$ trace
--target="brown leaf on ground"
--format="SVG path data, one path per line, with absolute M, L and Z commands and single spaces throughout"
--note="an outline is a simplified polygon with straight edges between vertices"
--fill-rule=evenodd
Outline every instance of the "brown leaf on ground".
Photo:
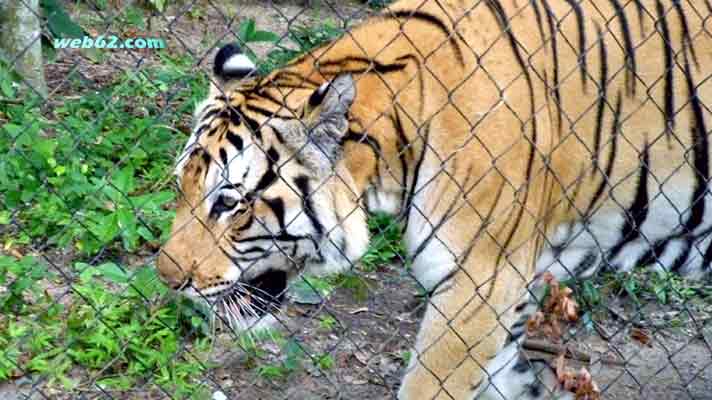
M 578 305 L 576 301 L 573 297 L 573 290 L 566 287 L 561 287 L 558 281 L 551 273 L 548 272 L 543 275 L 543 282 L 548 285 L 549 293 L 542 309 L 531 317 L 527 324 L 527 332 L 529 336 L 543 336 L 547 337 L 553 341 L 559 342 L 563 333 L 563 328 L 561 322 L 574 322 L 578 320 Z
M 631 338 L 640 343 L 646 346 L 651 347 L 652 347 L 652 345 L 651 341 L 652 341 L 651 337 L 647 331 L 643 329 L 637 328 L 633 328 L 631 331 Z
M 540 329 L 542 325 L 545 321 L 545 316 L 543 312 L 538 311 L 530 317 L 527 322 L 527 334 L 531 336 L 535 334 Z
M 600 400 L 601 396 L 600 391 L 587 370 L 583 366 L 577 373 L 567 368 L 565 364 L 566 360 L 564 354 L 561 354 L 552 361 L 553 366 L 558 380 L 563 389 L 574 393 L 576 400 Z

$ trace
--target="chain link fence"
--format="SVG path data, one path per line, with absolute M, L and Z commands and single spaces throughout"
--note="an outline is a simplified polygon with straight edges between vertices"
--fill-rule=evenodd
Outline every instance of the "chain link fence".
M 696 262 L 708 270 L 710 240 L 705 208 L 708 168 L 705 48 L 696 46 L 711 34 L 706 29 L 712 11 L 701 2 L 567 2 L 525 1 L 499 9 L 496 2 L 450 2 L 469 11 L 444 22 L 430 15 L 441 2 L 428 0 L 397 16 L 397 37 L 376 36 L 371 43 L 360 43 L 350 29 L 382 12 L 388 1 L 369 1 L 67 0 L 0 1 L 0 399 L 227 399 L 395 398 L 409 365 L 428 364 L 427 349 L 415 343 L 423 314 L 437 312 L 438 296 L 465 267 L 458 265 L 435 285 L 423 284 L 421 254 L 436 264 L 446 252 L 459 261 L 475 247 L 446 238 L 471 236 L 479 223 L 470 218 L 453 224 L 474 194 L 512 192 L 513 203 L 486 217 L 477 210 L 484 235 L 500 222 L 539 217 L 528 238 L 502 252 L 507 287 L 522 286 L 535 275 L 517 260 L 519 249 L 533 246 L 551 259 L 528 264 L 600 270 L 594 277 L 579 279 L 567 274 L 544 275 L 536 294 L 540 309 L 514 323 L 505 321 L 524 295 L 507 304 L 484 302 L 502 326 L 480 332 L 479 339 L 527 328 L 519 343 L 526 365 L 550 365 L 556 390 L 575 392 L 575 398 L 710 399 L 712 391 L 710 328 L 712 287 L 707 279 L 686 279 Z M 351 168 L 374 168 L 378 172 L 367 185 L 401 184 L 401 190 L 388 193 L 359 192 L 356 209 L 345 210 L 333 226 L 321 226 L 322 204 L 312 205 L 322 187 L 297 187 L 258 219 L 271 236 L 277 212 L 283 235 L 306 219 L 326 230 L 327 240 L 342 252 L 360 236 L 347 231 L 341 242 L 332 239 L 343 222 L 369 208 L 393 209 L 395 214 L 371 213 L 367 222 L 371 240 L 364 255 L 342 272 L 325 276 L 302 271 L 296 247 L 280 240 L 262 251 L 282 254 L 293 264 L 288 285 L 285 275 L 272 271 L 236 295 L 176 255 L 176 288 L 209 302 L 193 302 L 163 284 L 155 266 L 162 245 L 188 235 L 175 249 L 181 253 L 206 244 L 172 226 L 178 204 L 190 197 L 173 172 L 196 125 L 193 112 L 212 84 L 225 87 L 212 73 L 214 55 L 223 44 L 239 43 L 262 77 L 343 35 L 355 49 L 382 44 L 382 55 L 399 39 L 429 51 L 390 66 L 352 54 L 352 73 L 378 76 L 396 101 L 370 125 L 342 140 L 347 151 L 367 153 Z M 450 54 L 449 63 L 476 58 L 479 65 L 462 79 L 478 78 L 501 94 L 500 101 L 476 116 L 461 117 L 470 133 L 461 144 L 444 147 L 430 125 L 440 112 L 458 112 L 463 93 L 441 73 L 442 53 Z M 593 222 L 553 230 L 545 224 L 562 208 L 579 208 L 578 191 L 616 204 L 620 212 L 606 223 L 610 231 L 624 232 L 611 243 Z M 408 81 L 423 86 L 423 73 L 441 85 L 430 88 L 445 100 L 426 122 L 407 113 L 408 90 L 388 87 L 388 74 L 414 60 L 420 67 Z M 501 374 L 478 360 L 476 370 L 488 368 L 490 398 L 546 398 L 551 386 L 532 385 L 510 397 L 524 364 Z M 567 182 L 549 163 L 574 140 L 581 151 L 594 142 L 583 121 L 597 118 L 599 130 L 586 167 Z M 520 140 L 491 147 L 477 127 L 498 109 L 505 110 L 523 126 Z M 461 32 L 486 28 L 468 18 L 486 8 L 500 18 L 501 32 L 487 48 L 468 49 Z M 521 186 L 506 179 L 524 171 L 507 171 L 505 160 L 529 143 L 543 162 Z M 639 229 L 662 202 L 661 222 L 673 211 L 678 225 L 664 241 Z M 564 132 L 546 153 L 529 130 L 545 115 Z M 462 174 L 462 151 L 475 146 L 493 163 L 487 173 Z M 546 89 L 548 106 L 520 116 L 525 82 Z M 551 75 L 522 72 L 501 75 L 487 62 L 500 57 L 499 65 L 532 65 L 545 57 Z M 562 187 L 559 202 L 544 214 L 527 208 L 526 192 L 541 196 L 554 191 L 555 183 Z M 664 122 L 641 143 L 632 132 L 641 120 L 659 118 Z M 657 143 L 666 143 L 685 162 L 659 167 Z M 407 33 L 423 29 L 450 32 L 433 43 L 414 43 Z M 294 182 L 295 154 L 275 168 L 275 179 Z M 556 107 L 578 97 L 594 99 L 578 116 Z M 215 197 L 205 192 L 190 208 L 189 224 L 208 221 L 197 210 Z M 612 265 L 624 245 L 636 247 L 635 265 Z M 229 294 L 212 297 L 195 292 L 201 278 Z M 408 140 L 370 136 L 388 122 L 395 132 L 406 132 Z M 440 398 L 456 398 L 459 391 L 450 392 L 450 373 L 438 376 Z M 622 106 L 618 87 L 638 93 L 639 107 Z M 700 130 L 692 141 L 672 126 L 697 117 L 690 128 Z M 254 141 L 245 148 L 278 161 L 265 142 Z M 570 38 L 565 27 L 583 23 L 587 17 L 599 21 Z M 470 277 L 476 299 L 492 277 Z M 212 232 L 211 252 L 222 253 L 223 232 Z M 579 57 L 575 70 L 562 69 L 557 58 Z M 665 65 L 660 76 L 646 76 L 646 63 Z M 566 253 L 593 239 L 595 252 Z M 625 159 L 625 175 L 612 164 L 616 152 Z M 458 310 L 438 311 L 454 327 Z M 668 186 L 683 176 L 698 188 Z M 505 178 L 501 188 L 487 182 L 491 172 Z M 213 253 L 204 256 L 200 267 L 210 271 Z M 600 63 L 621 53 L 622 65 Z M 646 42 L 661 46 L 663 52 L 648 53 Z M 599 211 L 582 209 L 576 214 L 583 219 Z M 324 71 L 339 64 L 317 59 Z M 435 194 L 456 192 L 439 204 Z M 364 96 L 383 108 L 375 92 Z M 603 124 L 612 126 L 612 134 L 599 134 Z M 259 300 L 263 292 L 283 302 Z M 239 202 L 218 199 L 230 210 Z M 295 194 L 301 196 L 298 207 L 288 201 Z M 677 87 L 689 87 L 689 95 L 679 95 Z M 543 370 L 535 380 L 553 379 Z M 269 122 L 250 130 L 256 136 Z M 315 78 L 302 76 L 296 87 Z M 411 20 L 426 24 L 406 28 Z M 329 245 L 314 244 L 313 253 Z

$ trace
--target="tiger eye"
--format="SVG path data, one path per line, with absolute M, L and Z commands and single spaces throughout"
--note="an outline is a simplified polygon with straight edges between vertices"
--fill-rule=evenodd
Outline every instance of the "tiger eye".
M 238 204 L 238 200 L 235 198 L 228 196 L 221 196 L 220 201 L 228 208 L 233 208 Z

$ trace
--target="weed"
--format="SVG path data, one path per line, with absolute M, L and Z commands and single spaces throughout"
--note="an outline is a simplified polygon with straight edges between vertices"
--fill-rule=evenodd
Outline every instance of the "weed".
M 412 355 L 411 351 L 402 351 L 399 356 L 399 357 L 402 361 L 402 364 L 405 366 L 409 365 Z
M 330 281 L 333 286 L 349 290 L 353 294 L 355 301 L 362 302 L 367 299 L 369 291 L 369 284 L 364 278 L 355 273 L 351 273 L 349 272 L 330 278 Z
M 320 356 L 319 356 L 314 359 L 314 365 L 318 367 L 320 369 L 324 371 L 329 370 L 333 368 L 335 364 L 335 361 L 333 357 L 329 354 L 324 354 Z
M 269 364 L 264 364 L 257 367 L 257 375 L 262 378 L 268 380 L 272 380 L 283 379 L 291 372 L 281 364 L 271 364 L 267 363 Z
M 329 332 L 332 331 L 339 326 L 339 324 L 337 320 L 332 316 L 324 316 L 320 319 L 319 323 L 319 327 L 321 330 Z
M 395 261 L 404 259 L 405 249 L 402 238 L 402 228 L 391 216 L 384 214 L 374 214 L 368 221 L 369 228 L 372 236 L 368 250 L 361 260 L 365 270 L 370 271 L 374 270 L 378 266 L 389 264 Z

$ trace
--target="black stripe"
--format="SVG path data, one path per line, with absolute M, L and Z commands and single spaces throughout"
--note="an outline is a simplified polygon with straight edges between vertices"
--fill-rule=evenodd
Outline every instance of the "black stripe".
M 683 227 L 681 234 L 690 236 L 694 231 L 703 222 L 705 210 L 705 200 L 709 178 L 709 147 L 703 112 L 696 86 L 694 82 L 687 52 L 683 51 L 685 72 L 693 119 L 691 132 L 693 148 L 693 173 L 695 174 L 697 183 L 690 200 L 690 214 Z M 685 263 L 689 256 L 695 237 L 688 236 L 685 249 L 681 253 L 669 269 L 674 272 L 678 271 Z
M 541 0 L 546 13 L 546 17 L 549 28 L 553 62 L 553 84 L 550 89 L 552 90 L 557 109 L 557 128 L 560 135 L 562 131 L 562 110 L 561 95 L 559 77 L 559 63 L 557 39 L 558 28 L 554 21 L 555 17 L 549 5 L 546 0 Z
M 316 215 L 310 195 L 310 189 L 309 180 L 307 176 L 301 175 L 294 178 L 294 182 L 297 188 L 300 192 L 304 209 L 304 213 L 311 222 L 315 230 L 320 237 L 323 233 L 323 227 Z
M 640 27 L 640 35 L 644 37 L 645 36 L 644 21 L 644 16 L 647 12 L 647 11 L 640 0 L 633 0 L 636 6 L 638 14 L 638 20 Z
M 355 132 L 350 129 L 348 131 L 341 140 L 341 144 L 343 144 L 350 141 L 369 146 L 373 152 L 376 159 L 379 159 L 381 154 L 381 147 L 377 140 L 373 137 L 364 132 L 364 133 Z
M 425 86 L 423 73 L 422 68 L 422 64 L 419 58 L 412 54 L 406 54 L 396 58 L 396 61 L 401 61 L 410 60 L 416 64 L 417 74 L 420 89 L 419 98 L 419 112 L 418 117 L 421 121 L 424 116 L 424 111 L 426 102 L 425 99 Z
M 209 122 L 198 127 L 195 133 L 196 138 L 199 138 L 202 133 L 211 126 L 211 123 Z
M 465 65 L 465 63 L 462 51 L 455 37 L 454 38 L 455 33 L 450 31 L 450 29 L 438 18 L 430 14 L 421 11 L 413 10 L 398 10 L 396 11 L 392 11 L 385 17 L 396 18 L 403 18 L 407 20 L 413 19 L 416 20 L 433 25 L 439 29 L 448 39 L 455 53 L 456 60 L 462 65 Z
M 270 208 L 278 222 L 281 231 L 285 231 L 285 211 L 284 202 L 281 198 L 277 197 L 272 199 L 262 197 L 261 200 Z
M 618 91 L 617 96 L 614 117 L 611 132 L 611 145 L 606 167 L 600 183 L 584 215 L 589 216 L 595 205 L 603 193 L 605 188 L 609 183 L 614 163 L 616 157 L 618 133 L 619 133 L 619 127 L 622 97 L 620 91 Z
M 414 169 L 413 176 L 413 182 L 410 188 L 406 201 L 404 209 L 404 215 L 409 215 L 412 203 L 415 196 L 415 193 L 418 183 L 421 167 L 429 147 L 429 141 L 431 120 L 424 125 L 424 129 L 425 133 L 424 136 L 417 135 L 421 137 L 423 143 L 421 152 Z M 410 218 L 406 219 L 404 230 L 407 230 L 408 223 Z
M 248 215 L 248 220 L 244 224 L 240 226 L 235 229 L 235 232 L 241 232 L 249 229 L 252 225 L 254 221 L 254 215 L 251 211 Z
M 401 63 L 393 64 L 383 64 L 375 60 L 364 57 L 352 56 L 347 56 L 338 60 L 317 61 L 316 66 L 320 72 L 324 72 L 323 68 L 336 67 L 340 68 L 336 73 L 355 73 L 355 74 L 367 72 L 372 73 L 384 74 L 401 71 L 406 68 L 406 65 Z M 367 64 L 364 67 L 356 69 L 346 69 L 348 63 L 358 63 Z
M 203 162 L 206 166 L 207 167 L 209 167 L 212 160 L 211 156 L 210 155 L 207 151 L 201 149 L 200 155 Z
M 217 126 L 213 127 L 208 131 L 207 136 L 210 137 L 214 136 L 215 134 L 221 126 L 219 123 Z
M 666 122 L 665 131 L 665 135 L 670 146 L 671 136 L 675 126 L 674 92 L 673 59 L 673 52 L 669 29 L 667 22 L 664 8 L 660 0 L 656 0 L 656 4 L 657 16 L 662 36 L 664 51 L 665 72 L 664 93 L 664 110 Z
M 694 119 L 693 123 L 692 134 L 694 165 L 694 172 L 696 176 L 697 183 L 691 199 L 691 214 L 685 224 L 685 228 L 689 234 L 701 224 L 704 216 L 705 206 L 705 196 L 709 179 L 709 147 L 706 127 L 702 107 L 692 75 L 687 55 L 685 52 L 685 72 L 689 95 Z
M 582 166 L 578 175 L 571 197 L 568 198 L 569 203 L 567 206 L 567 211 L 569 211 L 575 206 L 580 190 L 583 185 L 585 173 L 585 168 L 586 167 Z M 576 212 L 579 212 L 578 208 Z
M 279 154 L 275 149 L 274 147 L 270 147 L 267 151 L 266 154 L 269 159 L 272 163 L 276 163 L 278 162 L 280 158 Z
M 711 266 L 712 266 L 712 240 L 711 240 L 703 256 L 702 267 L 702 269 L 706 271 L 707 272 L 709 271 Z
M 266 100 L 277 106 L 279 108 L 283 108 L 287 106 L 267 90 L 267 88 L 263 86 L 258 86 L 245 93 L 247 100 L 263 101 Z
M 636 93 L 637 82 L 636 78 L 637 70 L 637 65 L 635 55 L 635 48 L 633 47 L 631 35 L 629 28 L 629 24 L 624 9 L 618 0 L 609 0 L 616 12 L 623 37 L 626 63 L 627 68 L 626 79 L 626 85 L 628 88 L 630 94 L 635 95 Z
M 238 134 L 233 132 L 232 130 L 228 129 L 228 130 L 226 134 L 226 138 L 228 142 L 232 144 L 238 152 L 242 152 L 244 144 L 242 139 Z
M 276 111 L 275 111 L 255 105 L 250 103 L 246 103 L 244 106 L 246 110 L 248 110 L 257 114 L 259 114 L 266 117 L 272 117 L 276 116 Z M 281 117 L 283 116 L 278 116 Z
M 268 118 L 274 118 L 276 117 L 287 120 L 292 120 L 296 119 L 292 113 L 285 110 L 287 110 L 286 106 L 282 106 L 278 109 L 274 111 L 266 108 L 255 105 L 251 103 L 245 103 L 245 109 Z M 285 111 L 284 113 L 280 113 L 280 111 Z
M 639 259 L 634 265 L 640 265 L 647 266 L 653 263 L 658 261 L 659 257 L 663 254 L 669 242 L 669 238 L 664 238 L 666 239 L 659 240 L 652 244 L 651 248 L 644 254 Z
M 272 85 L 281 86 L 277 81 L 284 79 L 288 80 L 291 78 L 297 80 L 301 84 L 308 84 L 309 86 L 304 87 L 305 89 L 310 88 L 312 89 L 320 86 L 322 82 L 319 82 L 311 79 L 307 76 L 305 76 L 300 73 L 292 71 L 287 70 L 283 70 L 278 72 L 273 76 L 269 78 L 264 82 L 262 82 L 260 86 L 266 86 L 272 84 Z
M 201 118 L 201 122 L 203 122 L 213 117 L 218 113 L 222 111 L 222 107 L 216 107 L 209 110 L 203 114 Z
M 373 137 L 364 132 L 364 133 L 353 132 L 350 128 L 347 133 L 342 138 L 339 143 L 343 146 L 347 142 L 354 142 L 368 146 L 373 153 L 375 161 L 375 172 L 379 185 L 382 185 L 382 177 L 380 171 L 381 151 L 381 147 L 377 140 Z
M 684 242 L 684 246 L 669 268 L 670 271 L 674 272 L 678 272 L 682 266 L 686 265 L 686 261 L 689 257 L 692 246 L 693 239 L 691 238 Z
M 274 134 L 275 137 L 279 143 L 284 144 L 285 142 L 283 133 L 279 130 L 276 127 L 272 126 L 272 130 Z
M 271 157 L 267 157 L 267 164 L 268 162 L 267 168 L 264 174 L 260 179 L 253 191 L 253 193 L 258 193 L 263 191 L 274 183 L 278 178 L 277 174 L 274 171 L 274 166 L 277 160 L 273 160 Z
M 245 255 L 251 253 L 263 253 L 268 251 L 269 250 L 262 247 L 256 246 L 254 246 L 249 248 L 245 250 L 240 250 L 233 246 L 233 250 L 237 253 L 243 255 Z
M 546 42 L 543 26 L 541 14 L 538 4 L 538 0 L 530 0 L 530 3 L 534 11 L 538 29 L 542 43 Z
M 644 143 L 641 157 L 638 180 L 636 188 L 636 194 L 633 202 L 624 215 L 626 220 L 621 230 L 621 239 L 609 250 L 609 259 L 614 259 L 626 245 L 641 235 L 640 230 L 648 215 L 649 211 L 648 205 L 649 199 L 648 194 L 649 160 L 649 146 L 647 140 Z
M 257 121 L 250 117 L 249 117 L 243 113 L 240 113 L 239 115 L 249 128 L 251 132 L 257 139 L 261 141 L 262 137 L 260 129 L 261 128 L 261 124 L 257 122 Z
M 687 48 L 692 56 L 692 59 L 696 67 L 699 68 L 699 64 L 696 53 L 695 48 L 693 45 L 692 40 L 690 33 L 687 19 L 681 4 L 679 0 L 671 0 L 677 12 L 680 22 L 682 29 L 682 36 L 683 46 Z
M 223 164 L 223 165 L 227 166 L 228 164 L 227 153 L 225 149 L 224 148 L 220 148 L 219 151 L 219 156 Z
M 272 165 L 270 165 L 256 186 L 253 192 L 259 192 L 263 191 L 274 183 L 278 178 L 277 174 L 273 170 Z
M 397 150 L 401 168 L 401 186 L 403 189 L 401 192 L 401 200 L 400 202 L 402 208 L 405 203 L 405 197 L 407 192 L 406 188 L 408 183 L 408 161 L 406 157 L 406 152 L 412 157 L 412 147 L 408 141 L 404 131 L 397 106 L 394 110 L 391 116 L 391 120 L 398 139 Z
M 228 116 L 230 121 L 234 126 L 238 126 L 242 123 L 242 119 L 240 114 L 237 109 L 231 106 L 229 106 L 228 111 Z
M 603 33 L 599 25 L 596 23 L 596 29 L 598 34 L 599 46 L 600 71 L 599 86 L 599 95 L 597 104 L 596 125 L 594 133 L 594 148 L 592 160 L 593 166 L 591 173 L 591 179 L 594 179 L 597 173 L 603 123 L 603 119 L 606 107 L 608 82 L 608 59 L 607 50 Z
M 574 277 L 579 277 L 585 272 L 595 266 L 598 259 L 599 252 L 595 250 L 592 250 L 587 253 L 584 256 L 581 260 L 573 269 L 573 273 Z
M 581 70 L 581 76 L 584 92 L 585 93 L 587 85 L 587 79 L 588 75 L 587 70 L 587 59 L 585 26 L 583 10 L 577 0 L 566 0 L 573 10 L 575 14 L 578 28 L 579 63 Z
M 531 76 L 522 56 L 517 39 L 507 25 L 510 20 L 506 13 L 499 3 L 495 1 L 487 1 L 488 7 L 500 24 L 500 26 L 507 37 L 514 55 L 524 75 L 528 87 L 530 102 L 530 109 L 532 129 L 532 136 L 530 142 L 530 150 L 528 155 L 526 171 L 525 184 L 528 184 L 531 180 L 532 170 L 538 136 L 536 114 L 536 108 L 534 98 L 534 91 Z M 513 239 L 514 233 L 524 213 L 524 205 L 527 203 L 529 191 L 525 190 L 522 205 L 515 220 L 514 228 L 509 233 L 507 238 L 504 243 L 497 258 L 496 265 L 499 265 L 500 260 L 506 250 Z M 552 15 L 547 3 L 543 0 L 543 3 L 549 17 Z M 559 111 L 559 132 L 561 132 L 561 114 Z M 554 58 L 558 59 L 556 52 L 556 47 L 554 44 Z M 488 295 L 490 296 L 495 285 L 493 285 Z M 558 81 L 555 94 L 558 96 Z M 558 61 L 554 69 L 558 72 Z M 551 25 L 552 20 L 548 19 Z
M 284 232 L 277 235 L 258 235 L 250 237 L 240 239 L 237 243 L 249 243 L 258 241 L 262 240 L 277 241 L 288 241 L 295 242 L 299 240 L 313 240 L 308 236 L 298 235 L 294 235 Z

